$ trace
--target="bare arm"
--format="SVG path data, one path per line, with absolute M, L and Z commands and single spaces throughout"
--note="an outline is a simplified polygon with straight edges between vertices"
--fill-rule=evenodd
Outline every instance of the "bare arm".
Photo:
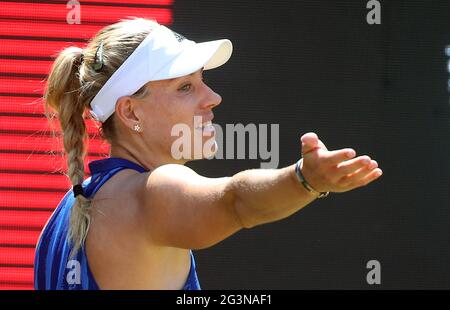
M 225 239 L 242 228 L 249 228 L 257 225 L 282 219 L 294 213 L 317 198 L 305 189 L 296 178 L 294 165 L 279 169 L 258 169 L 242 171 L 231 177 L 223 178 L 206 178 L 199 175 L 189 168 L 181 165 L 164 165 L 152 172 L 147 181 L 144 197 L 145 207 L 144 223 L 149 236 L 153 243 L 166 246 L 195 249 L 209 247 Z M 309 183 L 319 191 L 344 192 L 370 183 L 381 175 L 376 163 L 366 156 L 354 158 L 355 152 L 350 149 L 328 151 L 315 134 L 307 134 L 302 137 L 302 145 L 304 161 L 302 171 Z

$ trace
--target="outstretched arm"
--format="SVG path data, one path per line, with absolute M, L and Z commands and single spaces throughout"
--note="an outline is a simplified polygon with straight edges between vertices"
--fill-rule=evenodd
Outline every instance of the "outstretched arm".
M 294 165 L 279 169 L 255 169 L 242 171 L 231 177 L 221 178 L 206 178 L 199 175 L 189 168 L 181 165 L 165 165 L 158 168 L 149 175 L 144 193 L 145 226 L 151 241 L 160 245 L 192 249 L 207 248 L 225 239 L 242 228 L 248 228 L 282 219 L 296 212 L 317 198 L 314 194 L 306 190 L 297 179 Z M 351 149 L 329 151 L 313 132 L 302 136 L 302 152 L 304 160 L 301 170 L 306 179 L 316 191 L 344 192 L 366 185 L 379 177 L 381 173 L 376 162 L 365 156 L 356 157 L 356 152 Z

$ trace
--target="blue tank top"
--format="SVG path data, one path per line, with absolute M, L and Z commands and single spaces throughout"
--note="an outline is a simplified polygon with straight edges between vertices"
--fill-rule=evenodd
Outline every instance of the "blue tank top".
M 66 193 L 47 223 L 39 239 L 36 249 L 34 267 L 34 283 L 35 289 L 44 290 L 98 290 L 99 288 L 91 272 L 85 252 L 83 247 L 73 258 L 68 258 L 72 247 L 67 238 L 70 215 L 70 211 L 75 201 L 72 189 Z M 114 175 L 124 169 L 133 169 L 141 173 L 149 171 L 139 165 L 123 158 L 116 158 L 112 157 L 90 162 L 89 167 L 92 175 L 84 181 L 82 185 L 86 197 L 92 198 L 102 185 Z M 195 260 L 192 251 L 190 251 L 191 265 L 188 278 L 182 290 L 201 290 L 196 271 Z

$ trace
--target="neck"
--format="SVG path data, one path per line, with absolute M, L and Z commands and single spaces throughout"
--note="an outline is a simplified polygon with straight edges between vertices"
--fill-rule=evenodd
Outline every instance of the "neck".
M 185 162 L 178 162 L 172 159 L 172 160 L 162 157 L 155 157 L 155 153 L 151 152 L 151 157 L 149 152 L 142 152 L 130 150 L 121 146 L 117 145 L 112 145 L 110 152 L 110 157 L 116 157 L 126 159 L 139 165 L 151 171 L 165 164 L 185 164 Z

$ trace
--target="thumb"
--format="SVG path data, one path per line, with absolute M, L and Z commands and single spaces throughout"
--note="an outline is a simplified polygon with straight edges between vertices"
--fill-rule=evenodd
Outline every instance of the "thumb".
M 302 145 L 302 155 L 304 155 L 320 147 L 319 144 L 319 140 L 318 136 L 314 133 L 312 132 L 310 132 L 305 134 L 301 137 Z

